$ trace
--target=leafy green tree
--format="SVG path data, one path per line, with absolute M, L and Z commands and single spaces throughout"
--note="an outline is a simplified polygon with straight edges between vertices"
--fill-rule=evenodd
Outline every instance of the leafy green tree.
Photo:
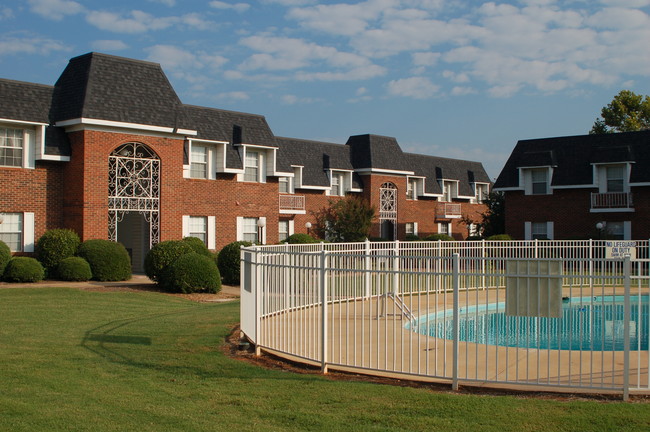
M 348 196 L 339 200 L 330 200 L 329 206 L 312 213 L 315 218 L 314 232 L 321 238 L 334 242 L 357 242 L 365 240 L 369 234 L 375 214 L 375 208 L 370 205 L 368 201 L 354 196 Z
M 468 225 L 471 224 L 476 224 L 478 230 L 484 238 L 505 233 L 505 195 L 501 192 L 492 191 L 484 201 L 487 208 L 481 215 L 481 221 L 476 221 L 467 216 L 463 216 L 463 222 Z
M 596 120 L 589 134 L 599 134 L 617 132 L 625 132 L 645 130 L 650 129 L 650 97 L 636 94 L 628 90 L 621 90 L 608 105 L 602 108 L 601 113 L 601 118 Z

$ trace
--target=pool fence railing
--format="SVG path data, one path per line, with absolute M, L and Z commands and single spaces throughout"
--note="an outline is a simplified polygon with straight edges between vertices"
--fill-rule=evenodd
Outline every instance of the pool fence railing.
M 527 241 L 470 241 L 326 243 L 243 247 L 241 251 L 241 330 L 259 355 L 263 351 L 321 367 L 324 374 L 330 369 L 450 384 L 455 390 L 461 385 L 484 386 L 529 390 L 618 393 L 625 399 L 635 393 L 650 394 L 648 345 L 650 341 L 648 302 L 650 264 L 648 239 L 625 243 L 629 248 L 621 255 L 620 242 L 600 240 L 569 241 L 535 240 Z

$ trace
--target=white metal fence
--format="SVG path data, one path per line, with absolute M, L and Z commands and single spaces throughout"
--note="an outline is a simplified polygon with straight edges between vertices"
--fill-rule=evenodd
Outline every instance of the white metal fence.
M 649 275 L 648 241 L 636 241 L 636 258 L 606 259 L 604 241 L 371 242 L 360 243 L 262 246 L 242 248 L 242 272 L 241 329 L 258 348 L 321 364 L 323 371 L 333 368 L 448 382 L 455 388 L 461 383 L 534 388 L 611 391 L 623 393 L 650 391 L 648 345 L 650 341 L 648 310 Z

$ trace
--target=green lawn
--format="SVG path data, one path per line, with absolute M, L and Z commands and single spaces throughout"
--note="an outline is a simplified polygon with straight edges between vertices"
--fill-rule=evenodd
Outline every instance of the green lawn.
M 608 431 L 647 430 L 650 426 L 650 403 L 559 401 L 501 396 L 481 396 L 439 393 L 427 389 L 390 386 L 359 382 L 334 381 L 318 375 L 305 375 L 261 369 L 229 358 L 221 353 L 220 346 L 232 325 L 238 321 L 238 303 L 220 304 L 199 304 L 155 293 L 104 293 L 65 289 L 11 289 L 0 289 L 0 431 L 148 431 L 331 430 L 516 431 Z

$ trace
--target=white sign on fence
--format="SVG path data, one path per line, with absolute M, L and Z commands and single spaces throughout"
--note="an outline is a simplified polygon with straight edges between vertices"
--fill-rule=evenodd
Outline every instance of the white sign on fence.
M 606 259 L 621 259 L 628 255 L 632 259 L 636 259 L 636 241 L 606 241 Z

